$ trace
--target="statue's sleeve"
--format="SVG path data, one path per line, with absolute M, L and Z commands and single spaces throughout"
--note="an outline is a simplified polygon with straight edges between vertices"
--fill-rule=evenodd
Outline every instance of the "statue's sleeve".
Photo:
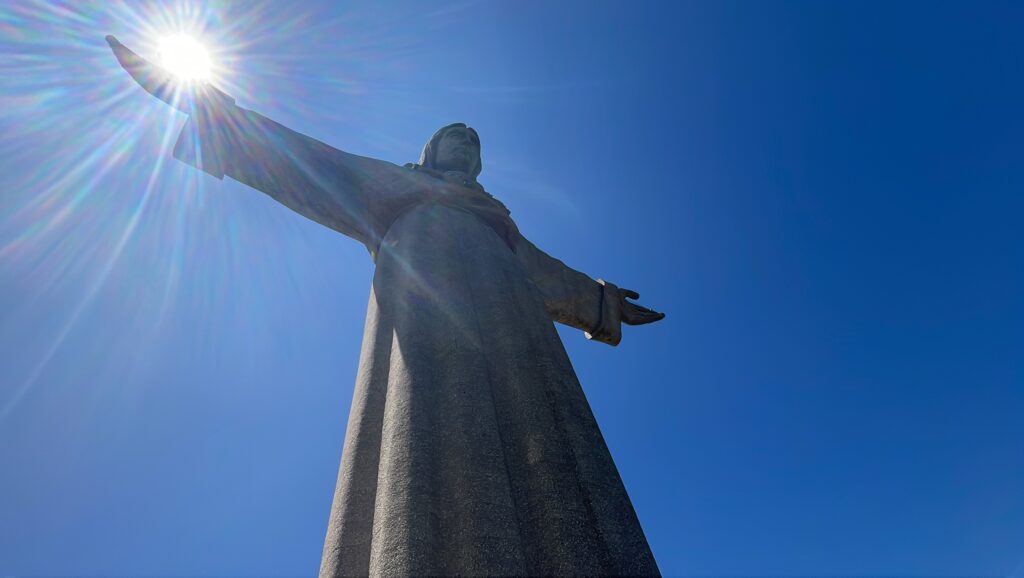
M 218 178 L 227 176 L 263 192 L 302 215 L 364 243 L 373 254 L 376 250 L 389 216 L 417 187 L 415 173 L 391 163 L 347 153 L 292 130 L 259 114 L 226 102 L 200 104 L 190 116 L 175 147 L 175 157 Z
M 516 255 L 532 281 L 541 291 L 547 311 L 554 321 L 583 330 L 587 338 L 616 346 L 621 340 L 621 299 L 619 288 L 613 284 L 600 280 L 595 280 L 545 253 L 520 235 L 515 247 Z

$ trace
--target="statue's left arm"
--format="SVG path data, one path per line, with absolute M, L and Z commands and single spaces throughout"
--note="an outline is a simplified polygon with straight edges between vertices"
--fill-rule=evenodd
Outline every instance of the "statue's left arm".
M 528 240 L 520 235 L 516 241 L 515 250 L 517 257 L 531 279 L 541 292 L 547 309 L 553 320 L 583 330 L 587 338 L 603 342 L 613 346 L 619 343 L 622 335 L 621 328 L 622 323 L 637 325 L 656 322 L 665 315 L 629 301 L 640 297 L 637 293 L 602 280 L 595 280 L 545 253 Z

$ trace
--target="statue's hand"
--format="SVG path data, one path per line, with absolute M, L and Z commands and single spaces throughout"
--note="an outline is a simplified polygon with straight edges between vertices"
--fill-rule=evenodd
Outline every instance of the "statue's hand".
M 622 322 L 630 325 L 639 325 L 651 323 L 658 321 L 664 318 L 665 314 L 650 309 L 632 302 L 626 299 L 638 299 L 640 295 L 636 292 L 625 288 L 620 288 L 619 292 L 621 309 L 621 318 Z
M 122 44 L 113 35 L 107 35 L 106 40 L 120 64 L 143 89 L 159 99 L 184 112 L 189 112 L 189 99 L 183 97 L 180 86 L 169 73 L 140 56 Z
M 191 114 L 197 105 L 210 105 L 222 103 L 234 104 L 234 99 L 207 83 L 186 83 L 180 82 L 164 69 L 155 65 L 123 45 L 113 35 L 107 35 L 106 39 L 118 62 L 141 87 L 154 96 L 186 114 Z

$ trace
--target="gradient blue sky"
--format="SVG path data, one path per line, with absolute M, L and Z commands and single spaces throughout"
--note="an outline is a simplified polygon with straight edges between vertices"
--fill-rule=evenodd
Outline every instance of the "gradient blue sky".
M 106 33 L 151 56 L 156 33 L 184 27 L 217 47 L 224 81 L 239 103 L 345 150 L 398 162 L 414 161 L 427 137 L 442 124 L 465 120 L 482 134 L 485 186 L 508 205 L 525 235 L 578 269 L 640 291 L 644 303 L 669 313 L 658 325 L 628 329 L 618 349 L 588 342 L 575 330 L 561 332 L 663 572 L 672 576 L 1024 576 L 1024 5 L 1019 3 L 575 2 L 67 2 L 27 0 L 0 5 L 0 565 L 0 575 L 127 576 L 309 576 L 317 569 L 352 391 L 372 264 L 361 246 L 233 182 L 213 180 L 174 161 L 166 150 L 184 119 L 131 84 L 105 48 Z

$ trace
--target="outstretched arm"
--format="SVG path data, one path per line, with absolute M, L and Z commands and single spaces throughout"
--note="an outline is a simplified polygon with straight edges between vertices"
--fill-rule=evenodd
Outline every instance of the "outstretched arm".
M 388 215 L 393 214 L 419 186 L 415 172 L 387 162 L 348 153 L 301 134 L 257 113 L 234 106 L 208 106 L 204 103 L 190 118 L 173 152 L 176 158 L 221 178 L 225 175 L 265 193 L 303 216 L 363 242 L 373 253 L 377 247 L 389 221 Z
M 111 35 L 106 38 L 122 67 L 149 93 L 190 116 L 175 147 L 174 156 L 219 178 L 226 175 L 265 193 L 304 216 L 363 242 L 373 252 L 378 245 L 387 214 L 402 203 L 401 198 L 417 190 L 422 176 L 391 163 L 347 153 L 289 129 L 261 115 L 237 106 L 234 99 L 209 84 L 180 84 L 161 69 L 131 51 Z
M 622 289 L 611 283 L 593 279 L 545 253 L 520 235 L 515 249 L 517 256 L 536 286 L 540 289 L 547 309 L 553 320 L 583 330 L 588 338 L 615 346 L 621 341 L 621 324 L 638 325 L 650 323 L 663 319 L 665 315 L 627 300 L 639 298 L 639 294 L 629 289 Z

